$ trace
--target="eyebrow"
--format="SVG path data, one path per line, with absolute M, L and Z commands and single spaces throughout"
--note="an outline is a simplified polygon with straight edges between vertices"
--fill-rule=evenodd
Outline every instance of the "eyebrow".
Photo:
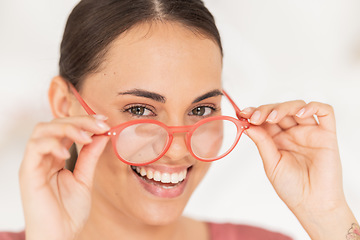
M 133 89 L 124 92 L 120 92 L 117 94 L 122 95 L 133 95 L 138 97 L 142 97 L 146 98 L 151 99 L 158 102 L 165 103 L 166 101 L 166 97 L 157 93 L 151 92 L 146 90 L 138 89 Z M 223 95 L 222 91 L 215 89 L 200 96 L 195 99 L 192 103 L 193 104 L 212 97 L 221 96 Z
M 157 93 L 151 92 L 146 90 L 138 89 L 133 89 L 124 92 L 120 92 L 119 95 L 132 95 L 140 97 L 148 98 L 158 102 L 164 103 L 166 102 L 166 98 L 163 96 Z
M 221 96 L 223 95 L 222 91 L 221 91 L 217 89 L 213 90 L 198 97 L 191 103 L 193 104 L 199 102 L 208 98 L 215 97 L 220 95 Z

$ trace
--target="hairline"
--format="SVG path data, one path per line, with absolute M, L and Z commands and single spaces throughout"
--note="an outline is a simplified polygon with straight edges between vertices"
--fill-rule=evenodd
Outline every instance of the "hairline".
M 138 39 L 140 40 L 146 38 L 151 31 L 154 22 L 156 25 L 157 23 L 168 24 L 168 23 L 177 25 L 182 27 L 192 33 L 196 37 L 200 39 L 207 39 L 212 41 L 217 46 L 222 58 L 222 64 L 223 62 L 223 57 L 221 49 L 215 38 L 211 36 L 212 35 L 206 32 L 206 31 L 184 23 L 182 21 L 163 18 L 153 18 L 155 19 L 141 21 L 133 25 L 115 37 L 110 43 L 106 45 L 104 49 L 100 51 L 94 59 L 96 61 L 92 65 L 92 71 L 84 75 L 83 78 L 78 81 L 75 87 L 79 92 L 83 84 L 87 78 L 94 74 L 101 72 L 104 68 L 104 60 L 110 50 L 114 45 L 116 41 L 124 37 L 136 28 L 142 26 L 148 25 L 148 29 L 144 35 Z

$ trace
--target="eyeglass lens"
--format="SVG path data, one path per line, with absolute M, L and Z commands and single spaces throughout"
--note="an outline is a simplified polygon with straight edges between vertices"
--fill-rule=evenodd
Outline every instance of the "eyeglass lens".
M 196 156 L 205 160 L 211 160 L 219 157 L 225 154 L 232 147 L 236 140 L 237 132 L 237 127 L 235 123 L 231 121 L 227 120 L 214 120 L 201 125 L 194 131 L 191 140 L 191 148 L 193 152 Z
M 149 123 L 138 123 L 125 128 L 117 135 L 116 148 L 119 156 L 128 162 L 136 164 L 140 164 L 150 162 L 158 157 L 164 149 L 168 140 L 168 134 L 167 130 L 157 124 Z M 199 126 L 193 133 L 190 141 L 191 149 L 196 156 L 204 160 L 211 160 L 223 155 L 232 147 L 236 140 L 237 134 L 237 127 L 235 123 L 229 120 L 215 120 L 207 122 Z

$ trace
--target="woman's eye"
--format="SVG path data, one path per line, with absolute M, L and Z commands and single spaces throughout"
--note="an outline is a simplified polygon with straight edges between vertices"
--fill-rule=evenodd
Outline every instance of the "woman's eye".
M 145 107 L 141 106 L 133 106 L 135 107 L 130 107 L 127 111 L 133 115 L 138 116 L 151 116 L 155 114 L 150 110 Z
M 212 113 L 214 109 L 215 108 L 204 106 L 201 106 L 197 107 L 192 110 L 190 115 L 199 116 L 207 116 L 211 114 L 212 114 Z

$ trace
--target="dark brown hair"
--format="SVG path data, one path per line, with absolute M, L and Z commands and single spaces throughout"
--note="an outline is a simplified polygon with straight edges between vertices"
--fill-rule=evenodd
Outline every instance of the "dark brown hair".
M 82 80 L 89 74 L 94 72 L 98 69 L 110 43 L 115 40 L 118 36 L 136 25 L 146 22 L 159 21 L 171 21 L 179 23 L 195 32 L 203 35 L 215 41 L 223 54 L 221 39 L 213 17 L 201 0 L 82 0 L 73 10 L 68 19 L 61 45 L 61 53 L 59 65 L 61 76 L 78 88 Z

